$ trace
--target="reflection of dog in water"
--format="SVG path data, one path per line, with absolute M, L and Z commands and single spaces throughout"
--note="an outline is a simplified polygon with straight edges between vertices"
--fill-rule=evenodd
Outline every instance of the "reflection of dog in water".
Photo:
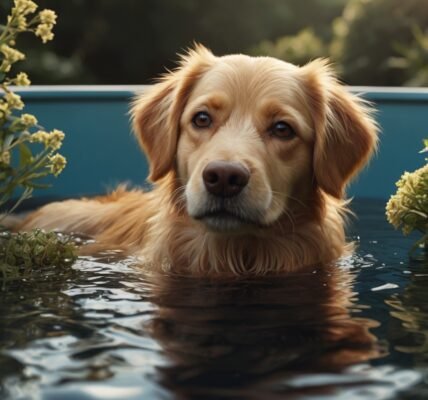
M 200 45 L 182 60 L 180 67 L 138 98 L 132 110 L 135 132 L 150 162 L 150 179 L 156 184 L 153 192 L 119 190 L 108 196 L 55 203 L 46 206 L 31 215 L 18 229 L 44 228 L 87 233 L 111 248 L 120 247 L 139 254 L 156 267 L 173 265 L 174 270 L 201 276 L 259 274 L 292 271 L 304 266 L 330 262 L 348 251 L 344 230 L 344 191 L 348 182 L 366 164 L 376 145 L 378 131 L 367 106 L 338 83 L 330 67 L 321 59 L 299 67 L 268 57 L 251 57 L 240 55 L 217 57 Z M 126 162 L 126 153 L 113 162 Z M 94 152 L 109 144 L 107 139 Z
M 316 271 L 254 281 L 221 282 L 205 281 L 188 278 L 163 277 L 157 282 L 153 300 L 159 307 L 154 318 L 147 327 L 153 336 L 161 345 L 172 365 L 161 369 L 162 384 L 170 388 L 175 394 L 194 395 L 198 398 L 222 398 L 221 395 L 228 394 L 225 398 L 257 398 L 269 399 L 271 393 L 294 392 L 287 385 L 287 379 L 303 373 L 337 372 L 350 365 L 367 361 L 381 355 L 375 339 L 368 329 L 376 323 L 366 319 L 351 317 L 350 312 L 353 303 L 350 274 L 339 269 L 326 267 Z M 317 390 L 325 390 L 329 387 L 321 385 Z

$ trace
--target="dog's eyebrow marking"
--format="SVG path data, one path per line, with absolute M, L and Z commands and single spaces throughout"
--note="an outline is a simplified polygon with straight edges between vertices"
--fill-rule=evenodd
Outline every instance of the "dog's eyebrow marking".
M 274 122 L 273 119 L 282 119 L 289 123 L 295 129 L 299 136 L 306 141 L 311 141 L 311 128 L 307 121 L 305 120 L 305 116 L 297 109 L 291 105 L 286 105 L 282 103 L 275 99 L 266 99 L 261 102 L 260 108 L 260 114 L 265 121 Z
M 211 109 L 217 111 L 221 111 L 225 109 L 230 105 L 230 101 L 228 96 L 224 93 L 220 92 L 214 92 L 203 96 L 197 97 L 189 106 L 195 106 L 199 109 L 206 108 Z
M 262 113 L 264 117 L 268 118 L 274 115 L 283 113 L 284 109 L 284 107 L 281 103 L 274 99 L 265 99 L 262 103 L 260 108 Z
M 225 94 L 215 93 L 217 94 L 212 94 L 208 101 L 208 106 L 216 110 L 221 110 L 225 109 L 228 105 L 229 102 L 227 97 Z

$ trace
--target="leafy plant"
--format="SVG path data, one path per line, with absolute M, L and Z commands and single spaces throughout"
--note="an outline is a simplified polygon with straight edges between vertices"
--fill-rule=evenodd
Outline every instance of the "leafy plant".
M 404 83 L 405 85 L 414 86 L 424 86 L 428 85 L 428 32 L 422 30 L 420 26 L 415 25 L 412 30 L 414 38 L 412 43 L 404 43 L 397 42 L 395 47 L 397 51 L 401 56 L 391 57 L 389 61 L 389 66 L 405 71 L 407 79 Z
M 36 13 L 38 5 L 30 0 L 15 0 L 5 25 L 0 26 L 0 88 L 1 92 L 0 105 L 0 207 L 4 208 L 6 203 L 18 192 L 18 200 L 0 219 L 15 209 L 20 203 L 31 195 L 34 189 L 47 187 L 39 180 L 51 174 L 56 176 L 65 168 L 66 160 L 58 151 L 64 138 L 64 133 L 56 129 L 47 132 L 39 125 L 35 115 L 23 113 L 24 104 L 20 96 L 13 91 L 11 85 L 22 86 L 31 85 L 27 73 L 21 72 L 10 78 L 14 64 L 24 59 L 26 55 L 15 48 L 17 37 L 24 32 L 30 32 L 41 38 L 43 43 L 53 39 L 52 31 L 57 17 L 53 11 L 46 9 Z M 70 266 L 76 259 L 75 246 L 57 234 L 36 230 L 32 232 L 15 234 L 3 232 L 0 237 L 0 278 L 4 282 L 8 279 L 28 277 L 32 272 L 47 266 L 61 268 Z
M 31 277 L 35 270 L 33 266 L 37 266 L 37 271 L 43 271 L 43 268 L 55 266 L 57 271 L 70 267 L 76 259 L 76 254 L 75 245 L 67 238 L 53 232 L 44 232 L 40 230 L 34 230 L 34 231 L 15 234 L 4 232 L 0 235 L 0 280 L 4 281 Z
M 253 48 L 252 53 L 256 55 L 267 55 L 281 59 L 295 64 L 302 65 L 318 57 L 323 57 L 327 52 L 327 47 L 319 37 L 314 32 L 311 28 L 306 28 L 298 33 L 294 36 L 284 36 L 278 39 L 274 42 L 270 41 L 264 41 L 254 48 Z
M 391 197 L 386 206 L 386 215 L 388 220 L 396 229 L 400 228 L 406 236 L 413 231 L 418 231 L 422 233 L 422 238 L 416 242 L 411 251 L 411 253 L 419 247 L 422 246 L 428 249 L 428 162 L 426 165 L 411 173 L 405 172 L 396 184 L 398 188 L 396 194 Z M 421 152 L 428 152 L 428 140 L 424 140 L 425 149 Z
M 35 34 L 45 43 L 53 38 L 52 30 L 56 22 L 57 15 L 51 10 L 46 9 L 36 13 L 38 5 L 30 0 L 14 0 L 14 5 L 7 19 L 6 25 L 0 26 L 0 86 L 2 94 L 0 101 L 0 208 L 20 190 L 19 199 L 9 212 L 13 210 L 19 203 L 30 196 L 35 188 L 47 187 L 39 180 L 50 174 L 57 176 L 66 165 L 66 159 L 56 151 L 62 146 L 64 133 L 56 129 L 50 132 L 44 131 L 34 115 L 23 113 L 24 104 L 20 96 L 12 91 L 11 85 L 27 86 L 31 83 L 26 73 L 20 72 L 13 77 L 9 76 L 14 64 L 25 58 L 25 54 L 15 48 L 17 37 L 24 32 L 29 32 Z M 35 142 L 42 145 L 34 146 Z

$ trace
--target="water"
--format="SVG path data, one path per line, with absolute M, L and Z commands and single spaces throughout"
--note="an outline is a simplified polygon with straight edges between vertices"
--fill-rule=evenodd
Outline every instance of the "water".
M 407 252 L 414 238 L 404 238 L 384 221 L 384 201 L 360 200 L 353 205 L 360 218 L 354 222 L 350 235 L 360 243 L 357 253 L 334 266 L 310 270 L 282 277 L 222 282 L 178 277 L 148 276 L 131 260 L 114 253 L 80 259 L 69 274 L 46 278 L 45 274 L 25 282 L 10 283 L 0 295 L 0 398 L 7 399 L 325 399 L 428 399 L 428 263 L 409 263 Z

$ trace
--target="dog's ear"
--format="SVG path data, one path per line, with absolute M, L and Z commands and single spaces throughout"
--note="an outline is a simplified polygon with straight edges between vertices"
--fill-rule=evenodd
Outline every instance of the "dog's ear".
M 315 133 L 315 142 L 313 168 L 316 181 L 322 190 L 337 198 L 342 198 L 347 184 L 354 175 L 365 165 L 376 148 L 378 136 L 378 126 L 372 117 L 373 111 L 365 101 L 350 93 L 337 81 L 328 64 L 325 60 L 315 60 L 305 66 L 300 70 L 303 72 L 311 109 L 314 121 Z
M 137 97 L 133 104 L 131 112 L 134 131 L 141 146 L 148 157 L 150 168 L 149 180 L 154 182 L 162 178 L 173 168 L 178 140 L 180 117 L 190 93 L 197 80 L 202 76 L 215 61 L 215 56 L 207 49 L 201 45 L 195 45 L 194 49 L 188 51 L 186 55 L 182 56 L 181 61 L 177 69 L 164 75 L 158 83 L 154 85 L 141 95 Z

